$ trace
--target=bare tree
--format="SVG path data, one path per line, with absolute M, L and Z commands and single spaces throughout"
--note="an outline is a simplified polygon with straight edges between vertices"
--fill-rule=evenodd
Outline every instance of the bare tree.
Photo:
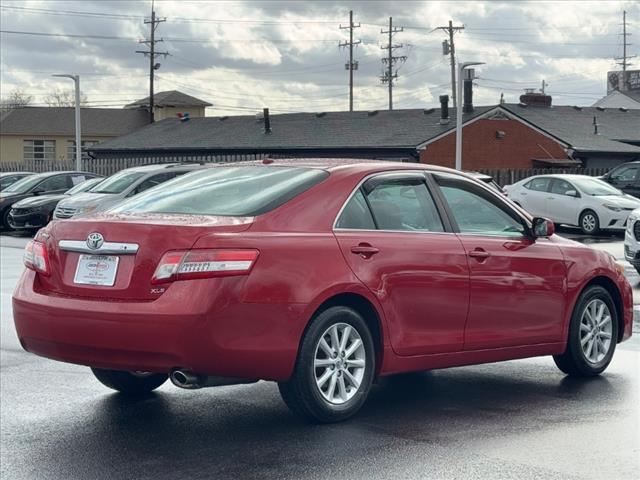
M 32 96 L 28 95 L 20 89 L 15 89 L 9 94 L 7 98 L 0 100 L 0 109 L 4 110 L 17 108 L 21 108 L 30 105 L 33 100 Z
M 75 107 L 75 95 L 74 91 L 70 90 L 64 90 L 56 89 L 45 97 L 44 101 L 48 106 L 53 107 Z M 86 105 L 88 101 L 87 97 L 82 91 L 80 94 L 80 102 L 81 106 Z

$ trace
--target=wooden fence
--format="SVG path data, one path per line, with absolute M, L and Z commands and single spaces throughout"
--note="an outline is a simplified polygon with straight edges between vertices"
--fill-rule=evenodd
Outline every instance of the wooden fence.
M 105 176 L 109 176 L 123 169 L 150 164 L 173 163 L 223 163 L 263 159 L 269 156 L 262 154 L 239 154 L 235 155 L 206 155 L 152 156 L 120 157 L 110 158 L 82 159 L 82 171 L 90 172 Z M 8 162 L 0 161 L 0 172 L 27 171 L 36 173 L 54 171 L 76 170 L 75 161 L 40 161 Z
M 256 154 L 222 155 L 210 155 L 150 156 L 123 157 L 90 159 L 83 160 L 83 170 L 105 176 L 109 176 L 116 172 L 126 168 L 150 164 L 181 162 L 180 163 L 191 162 L 222 163 L 253 160 L 258 160 L 269 157 L 274 159 L 274 155 L 256 153 Z M 607 172 L 609 168 L 556 168 L 550 169 L 533 168 L 529 169 L 483 169 L 478 171 L 492 176 L 500 186 L 511 184 L 528 177 L 535 175 L 555 173 L 580 174 L 595 176 L 601 176 Z M 31 171 L 36 173 L 50 171 L 75 170 L 74 162 L 64 161 L 0 162 L 0 172 L 19 171 Z

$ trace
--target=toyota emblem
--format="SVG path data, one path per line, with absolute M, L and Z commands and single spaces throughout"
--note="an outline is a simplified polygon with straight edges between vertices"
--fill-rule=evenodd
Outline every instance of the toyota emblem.
M 89 234 L 86 241 L 88 248 L 95 250 L 99 249 L 103 244 L 104 243 L 104 239 L 102 235 L 99 233 L 95 232 L 90 234 Z

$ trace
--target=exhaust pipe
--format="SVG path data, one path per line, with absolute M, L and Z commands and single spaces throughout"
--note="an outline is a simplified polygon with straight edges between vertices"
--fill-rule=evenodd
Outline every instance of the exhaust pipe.
M 177 369 L 171 372 L 169 376 L 172 383 L 179 388 L 188 389 L 196 389 L 219 386 L 256 383 L 258 379 L 253 379 L 226 377 L 211 376 L 194 374 L 193 372 Z

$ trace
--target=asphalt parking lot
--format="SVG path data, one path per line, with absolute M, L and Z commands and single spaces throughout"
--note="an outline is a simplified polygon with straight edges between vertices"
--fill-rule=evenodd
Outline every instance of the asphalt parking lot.
M 400 478 L 637 479 L 640 473 L 640 312 L 634 325 L 635 338 L 618 346 L 613 362 L 605 374 L 589 381 L 565 378 L 549 358 L 537 358 L 384 378 L 375 386 L 369 401 L 357 417 L 343 424 L 320 426 L 304 424 L 285 408 L 273 383 L 262 382 L 247 386 L 224 387 L 187 392 L 166 384 L 155 393 L 134 402 L 102 387 L 84 367 L 54 362 L 22 352 L 13 329 L 10 296 L 22 268 L 21 257 L 26 237 L 0 236 L 0 282 L 1 292 L 0 333 L 0 477 L 4 479 L 94 479 L 120 478 L 163 479 L 185 478 L 380 479 Z M 622 261 L 621 236 L 602 236 L 584 239 L 569 229 L 559 232 L 610 252 Z M 631 266 L 625 270 L 640 303 L 639 278 Z

